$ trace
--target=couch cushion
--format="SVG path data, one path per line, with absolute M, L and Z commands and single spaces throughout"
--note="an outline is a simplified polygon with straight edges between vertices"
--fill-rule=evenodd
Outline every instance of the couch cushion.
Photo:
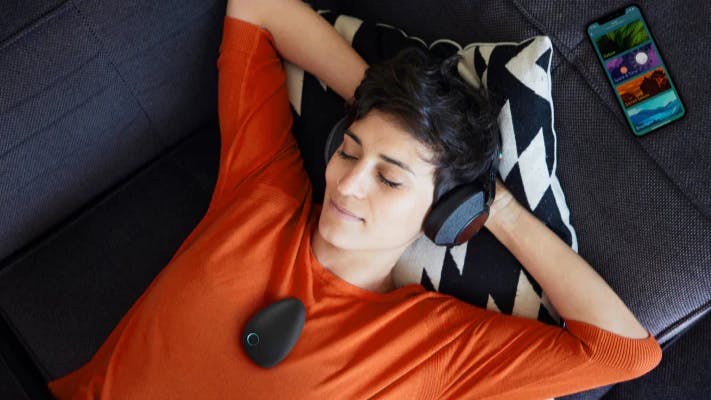
M 664 61 L 687 109 L 686 117 L 635 142 L 669 178 L 706 219 L 711 219 L 711 144 L 707 132 L 711 122 L 708 94 L 708 73 L 711 69 L 711 59 L 706 55 L 708 43 L 711 38 L 711 27 L 708 17 L 711 12 L 711 3 L 688 1 L 679 2 L 643 1 L 637 2 L 647 22 Z M 586 23 L 629 4 L 627 0 L 611 0 L 592 2 L 583 7 L 569 6 L 562 7 L 556 3 L 527 0 L 519 0 L 512 2 L 532 23 L 551 37 L 561 53 L 577 70 L 594 90 L 593 96 L 603 102 L 610 116 L 618 122 L 616 131 L 622 134 L 631 135 L 612 89 L 586 35 Z
M 7 398 L 12 399 L 16 398 L 21 399 L 29 398 L 38 400 L 49 399 L 53 398 L 45 383 L 45 380 L 37 367 L 24 349 L 21 339 L 17 337 L 12 329 L 6 322 L 6 319 L 0 308 L 0 393 L 3 399 Z
M 30 25 L 40 23 L 43 18 L 52 18 L 52 10 L 62 6 L 68 0 L 25 0 L 12 2 L 6 1 L 2 3 L 0 11 L 0 44 L 8 38 L 27 28 Z
M 111 0 L 76 0 L 76 8 L 102 49 L 107 59 L 130 91 L 150 121 L 152 133 L 164 144 L 170 145 L 180 140 L 202 124 L 216 112 L 217 102 L 217 76 L 216 61 L 222 30 L 222 21 L 225 10 L 225 0 L 185 0 L 166 2 L 147 2 L 140 0 L 121 1 Z
M 29 398 L 19 383 L 1 355 L 0 356 L 0 393 L 3 399 L 12 400 L 29 400 Z
M 219 153 L 219 132 L 216 122 L 204 130 L 198 131 L 151 165 L 121 184 L 60 229 L 50 233 L 39 243 L 0 269 L 0 309 L 12 327 L 22 338 L 30 355 L 49 381 L 79 367 L 90 358 L 123 315 L 167 262 L 205 213 L 215 185 Z
M 221 32 L 224 2 L 189 0 L 177 4 L 103 0 L 99 1 L 67 1 L 55 8 L 47 8 L 40 2 L 19 2 L 23 7 L 0 6 L 0 19 L 0 143 L 0 259 L 7 257 L 54 226 L 63 224 L 71 214 L 138 169 L 216 114 L 217 72 L 215 65 Z M 5 18 L 14 18 L 7 27 L 2 23 Z
M 566 186 L 573 223 L 580 235 L 580 254 L 590 262 L 619 294 L 645 325 L 663 342 L 674 336 L 677 325 L 698 315 L 711 301 L 711 278 L 707 273 L 711 252 L 711 222 L 689 200 L 648 155 L 625 126 L 613 119 L 600 118 L 609 112 L 606 106 L 596 99 L 593 91 L 573 66 L 566 64 L 558 68 L 553 90 L 555 99 L 567 107 L 557 107 L 557 131 L 559 135 L 559 177 Z

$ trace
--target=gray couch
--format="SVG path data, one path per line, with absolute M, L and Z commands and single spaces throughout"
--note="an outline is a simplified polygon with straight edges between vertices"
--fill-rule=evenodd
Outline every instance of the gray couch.
M 0 3 L 0 399 L 49 398 L 45 383 L 78 368 L 90 358 L 125 312 L 167 262 L 205 212 L 215 185 L 220 142 L 216 106 L 216 65 L 226 1 L 183 0 L 178 2 L 30 0 Z M 710 2 L 639 1 L 688 110 L 686 118 L 643 138 L 635 138 L 628 129 L 585 34 L 585 23 L 627 3 L 615 1 L 589 2 L 477 1 L 333 1 L 313 3 L 367 20 L 385 22 L 430 42 L 443 36 L 465 44 L 474 41 L 519 41 L 536 34 L 549 34 L 555 47 L 553 93 L 558 149 L 558 175 L 567 198 L 579 242 L 579 252 L 600 272 L 663 345 L 665 358 L 655 371 L 637 380 L 570 396 L 583 399 L 710 398 L 711 317 L 705 315 L 711 307 L 711 120 L 708 44 L 711 39 Z

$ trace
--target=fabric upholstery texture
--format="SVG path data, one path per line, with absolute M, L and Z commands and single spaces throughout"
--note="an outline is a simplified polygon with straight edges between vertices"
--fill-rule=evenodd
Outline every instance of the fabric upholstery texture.
M 711 12 L 711 2 L 700 3 L 689 0 L 681 0 L 671 4 L 661 1 L 637 1 L 650 27 L 656 43 L 687 109 L 687 117 L 665 130 L 648 135 L 636 143 L 658 166 L 678 188 L 685 198 L 708 220 L 711 216 L 711 164 L 708 160 L 711 143 L 706 127 L 711 126 L 711 106 L 707 99 L 708 85 L 703 85 L 711 68 L 711 59 L 704 56 L 711 30 L 707 17 Z M 587 4 L 585 8 L 559 7 L 551 3 L 524 0 L 513 2 L 538 28 L 549 33 L 561 53 L 587 81 L 599 99 L 620 123 L 624 125 L 624 118 L 602 69 L 596 61 L 594 51 L 585 34 L 585 27 L 589 21 L 630 3 L 619 0 L 610 0 Z
M 69 215 L 109 191 L 114 184 L 125 179 L 207 121 L 216 118 L 216 83 L 214 67 L 220 30 L 219 19 L 224 12 L 224 3 L 185 1 L 148 8 L 140 6 L 141 2 L 104 1 L 67 1 L 53 9 L 11 2 L 0 5 L 0 15 L 13 21 L 2 27 L 0 67 L 0 216 L 0 258 L 5 258 L 53 227 L 64 223 Z
M 47 377 L 71 370 L 85 361 L 189 232 L 207 205 L 219 137 L 215 127 L 199 132 L 216 107 L 216 58 L 225 1 L 186 0 L 162 4 L 137 1 L 4 1 L 0 9 L 0 159 L 0 309 Z M 579 239 L 579 253 L 595 267 L 661 342 L 667 341 L 710 307 L 711 219 L 711 144 L 707 127 L 711 125 L 711 109 L 706 82 L 711 69 L 711 59 L 705 56 L 711 33 L 709 2 L 638 1 L 688 110 L 685 119 L 638 140 L 628 129 L 585 34 L 585 23 L 628 2 L 612 0 L 584 4 L 525 1 L 438 1 L 322 0 L 326 7 L 366 20 L 382 21 L 430 42 L 445 36 L 459 42 L 518 42 L 536 35 L 548 35 L 555 50 L 552 69 L 558 153 L 558 173 Z M 170 146 L 193 134 L 207 141 L 207 148 L 186 141 L 177 161 L 163 160 L 158 168 L 152 161 L 169 153 Z M 654 377 L 654 385 L 676 384 L 679 371 Z M 705 388 L 684 380 L 686 393 Z M 598 399 L 604 391 L 576 396 L 580 399 Z M 688 337 L 690 348 L 699 349 L 698 335 Z
M 0 393 L 4 399 L 34 399 L 41 400 L 53 398 L 52 397 L 46 385 L 46 381 L 40 373 L 35 365 L 34 361 L 27 356 L 22 343 L 22 339 L 17 337 L 13 332 L 12 327 L 8 325 L 1 311 L 0 312 Z
M 87 361 L 103 342 L 117 322 L 174 254 L 178 247 L 205 213 L 214 188 L 219 150 L 219 131 L 216 125 L 211 128 L 196 132 L 171 152 L 143 170 L 128 182 L 114 189 L 111 195 L 102 198 L 23 257 L 0 271 L 0 307 L 16 330 L 22 334 L 22 340 L 46 379 L 55 378 L 77 368 Z
M 10 368 L 1 356 L 0 358 L 0 394 L 2 394 L 4 399 L 21 400 L 29 399 L 17 380 Z

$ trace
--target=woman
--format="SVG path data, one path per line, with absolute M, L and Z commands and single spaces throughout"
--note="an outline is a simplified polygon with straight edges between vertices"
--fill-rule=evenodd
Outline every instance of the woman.
M 457 79 L 451 59 L 440 66 L 411 52 L 371 69 L 322 18 L 298 0 L 228 1 L 219 60 L 219 113 L 222 142 L 218 180 L 207 214 L 86 365 L 48 385 L 57 398 L 147 399 L 170 398 L 460 399 L 465 398 L 530 399 L 552 397 L 640 376 L 658 364 L 662 353 L 656 341 L 592 268 L 513 198 L 500 181 L 486 226 L 521 262 L 540 284 L 567 325 L 563 328 L 484 310 L 415 284 L 395 289 L 390 271 L 404 250 L 422 234 L 422 223 L 433 203 L 449 188 L 481 173 L 497 139 L 495 126 L 484 98 Z M 311 203 L 311 186 L 293 135 L 281 56 L 316 75 L 349 102 L 350 127 L 341 146 L 328 163 L 323 206 Z M 248 320 L 262 307 L 286 297 L 297 297 L 307 306 L 306 322 L 297 344 L 280 364 L 267 370 L 254 364 L 242 349 L 241 335 Z

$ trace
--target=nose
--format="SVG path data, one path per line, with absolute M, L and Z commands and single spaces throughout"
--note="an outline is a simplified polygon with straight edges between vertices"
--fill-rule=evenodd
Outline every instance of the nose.
M 368 178 L 367 167 L 358 164 L 343 172 L 337 180 L 336 188 L 342 196 L 350 196 L 358 198 L 364 198 L 367 192 L 369 183 Z

